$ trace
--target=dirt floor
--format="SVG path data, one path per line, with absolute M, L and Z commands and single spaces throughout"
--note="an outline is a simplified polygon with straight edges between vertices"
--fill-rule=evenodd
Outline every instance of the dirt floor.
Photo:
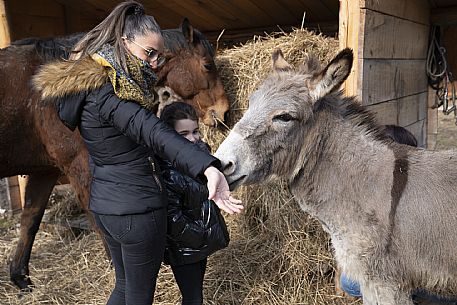
M 457 148 L 457 127 L 455 123 L 456 121 L 455 117 L 452 114 L 448 115 L 444 115 L 441 110 L 439 113 L 439 126 L 437 140 L 436 150 L 455 149 Z
M 36 286 L 33 293 L 20 295 L 15 287 L 9 282 L 9 264 L 18 239 L 18 220 L 17 216 L 11 219 L 6 218 L 0 219 L 0 304 L 58 304 L 65 305 L 76 304 L 97 305 L 104 304 L 114 283 L 114 273 L 107 260 L 101 243 L 96 234 L 85 231 L 68 229 L 63 226 L 48 223 L 42 225 L 35 242 L 30 265 L 30 272 L 32 280 Z M 230 272 L 250 276 L 247 270 L 233 270 L 244 258 L 230 253 L 221 252 L 210 258 L 208 270 L 205 281 L 205 304 L 260 304 L 264 304 L 261 300 L 257 300 L 248 294 L 239 292 L 250 291 L 230 278 Z M 156 295 L 156 304 L 168 305 L 179 304 L 179 294 L 169 268 L 163 267 L 160 274 Z M 439 130 L 437 142 L 437 149 L 448 149 L 457 147 L 457 127 L 453 116 L 445 116 L 440 113 L 439 118 Z M 328 297 L 314 292 L 312 304 L 361 304 L 361 302 L 353 299 L 336 296 Z M 51 201 L 75 200 L 65 187 L 59 187 Z M 292 294 L 289 302 L 275 302 L 274 305 L 305 304 L 312 303 L 300 301 L 301 296 L 294 298 Z M 227 270 L 213 262 L 227 259 Z M 327 284 L 333 290 L 331 275 L 326 273 L 318 275 L 328 277 Z M 230 298 L 218 296 L 228 291 L 232 291 Z M 331 257 L 317 263 L 327 264 L 331 262 Z M 262 274 L 258 274 L 256 281 L 261 280 Z M 232 240 L 235 245 L 237 240 Z M 58 215 L 59 211 L 53 211 Z M 73 211 L 76 215 L 79 211 Z

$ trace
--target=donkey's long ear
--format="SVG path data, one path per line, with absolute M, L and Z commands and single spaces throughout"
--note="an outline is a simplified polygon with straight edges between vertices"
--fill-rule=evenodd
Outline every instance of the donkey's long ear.
M 339 53 L 337 55 L 327 66 L 324 70 L 320 73 L 311 81 L 312 87 L 310 94 L 316 101 L 335 90 L 337 90 L 340 86 L 346 79 L 349 75 L 352 67 L 353 59 L 353 53 L 351 49 L 346 48 Z
M 194 41 L 194 31 L 193 26 L 192 26 L 187 18 L 184 18 L 181 24 L 181 30 L 186 40 L 189 44 L 192 44 Z
M 283 71 L 287 71 L 292 69 L 292 66 L 285 60 L 282 52 L 280 49 L 277 49 L 273 52 L 272 57 L 272 62 L 273 70 L 276 72 Z

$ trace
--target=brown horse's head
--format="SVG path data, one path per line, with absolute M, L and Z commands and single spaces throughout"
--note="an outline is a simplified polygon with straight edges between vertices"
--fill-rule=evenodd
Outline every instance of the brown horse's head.
M 224 117 L 229 109 L 229 102 L 218 74 L 214 61 L 214 51 L 206 38 L 198 31 L 192 27 L 186 18 L 179 29 L 164 30 L 163 33 L 168 61 L 158 73 L 159 81 L 159 85 L 169 86 L 177 94 L 182 97 L 184 101 L 192 105 L 197 111 L 203 123 L 209 126 L 215 126 L 218 121 L 224 121 Z

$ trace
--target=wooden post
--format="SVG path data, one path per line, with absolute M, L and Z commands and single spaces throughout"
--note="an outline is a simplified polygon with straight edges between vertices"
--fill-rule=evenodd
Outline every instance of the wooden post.
M 435 98 L 436 94 L 435 90 L 434 90 L 429 87 L 428 92 L 428 100 L 427 119 L 428 117 L 426 129 L 427 130 L 426 135 L 426 148 L 433 150 L 437 147 L 436 146 L 438 131 L 438 108 L 431 108 L 435 103 Z
M 7 15 L 6 8 L 5 0 L 0 0 L 0 48 L 2 48 L 6 47 L 10 44 L 11 40 L 10 31 Z
M 24 208 L 25 204 L 25 191 L 28 180 L 28 176 L 26 175 L 19 175 L 21 176 L 17 176 L 19 188 L 21 205 L 22 209 Z
M 363 39 L 363 32 L 364 23 L 361 15 L 360 0 L 340 0 L 339 21 L 339 49 L 350 48 L 354 51 L 354 60 L 351 72 L 347 79 L 343 85 L 343 89 L 346 95 L 351 96 L 357 96 L 361 101 L 360 88 L 361 71 L 363 70 L 360 65 L 363 64 L 361 60 L 363 57 L 358 54 L 362 51 Z
M 17 212 L 22 210 L 22 208 L 21 195 L 17 176 L 14 176 L 7 178 L 8 184 L 10 207 L 11 212 Z

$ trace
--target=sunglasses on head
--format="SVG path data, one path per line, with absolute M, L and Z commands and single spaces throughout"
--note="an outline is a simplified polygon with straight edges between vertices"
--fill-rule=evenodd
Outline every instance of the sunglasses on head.
M 166 60 L 166 58 L 164 57 L 156 50 L 154 48 L 148 49 L 140 44 L 131 39 L 126 38 L 125 36 L 121 38 L 128 40 L 134 44 L 138 46 L 144 50 L 147 57 L 151 60 L 156 62 L 158 67 L 164 64 Z

